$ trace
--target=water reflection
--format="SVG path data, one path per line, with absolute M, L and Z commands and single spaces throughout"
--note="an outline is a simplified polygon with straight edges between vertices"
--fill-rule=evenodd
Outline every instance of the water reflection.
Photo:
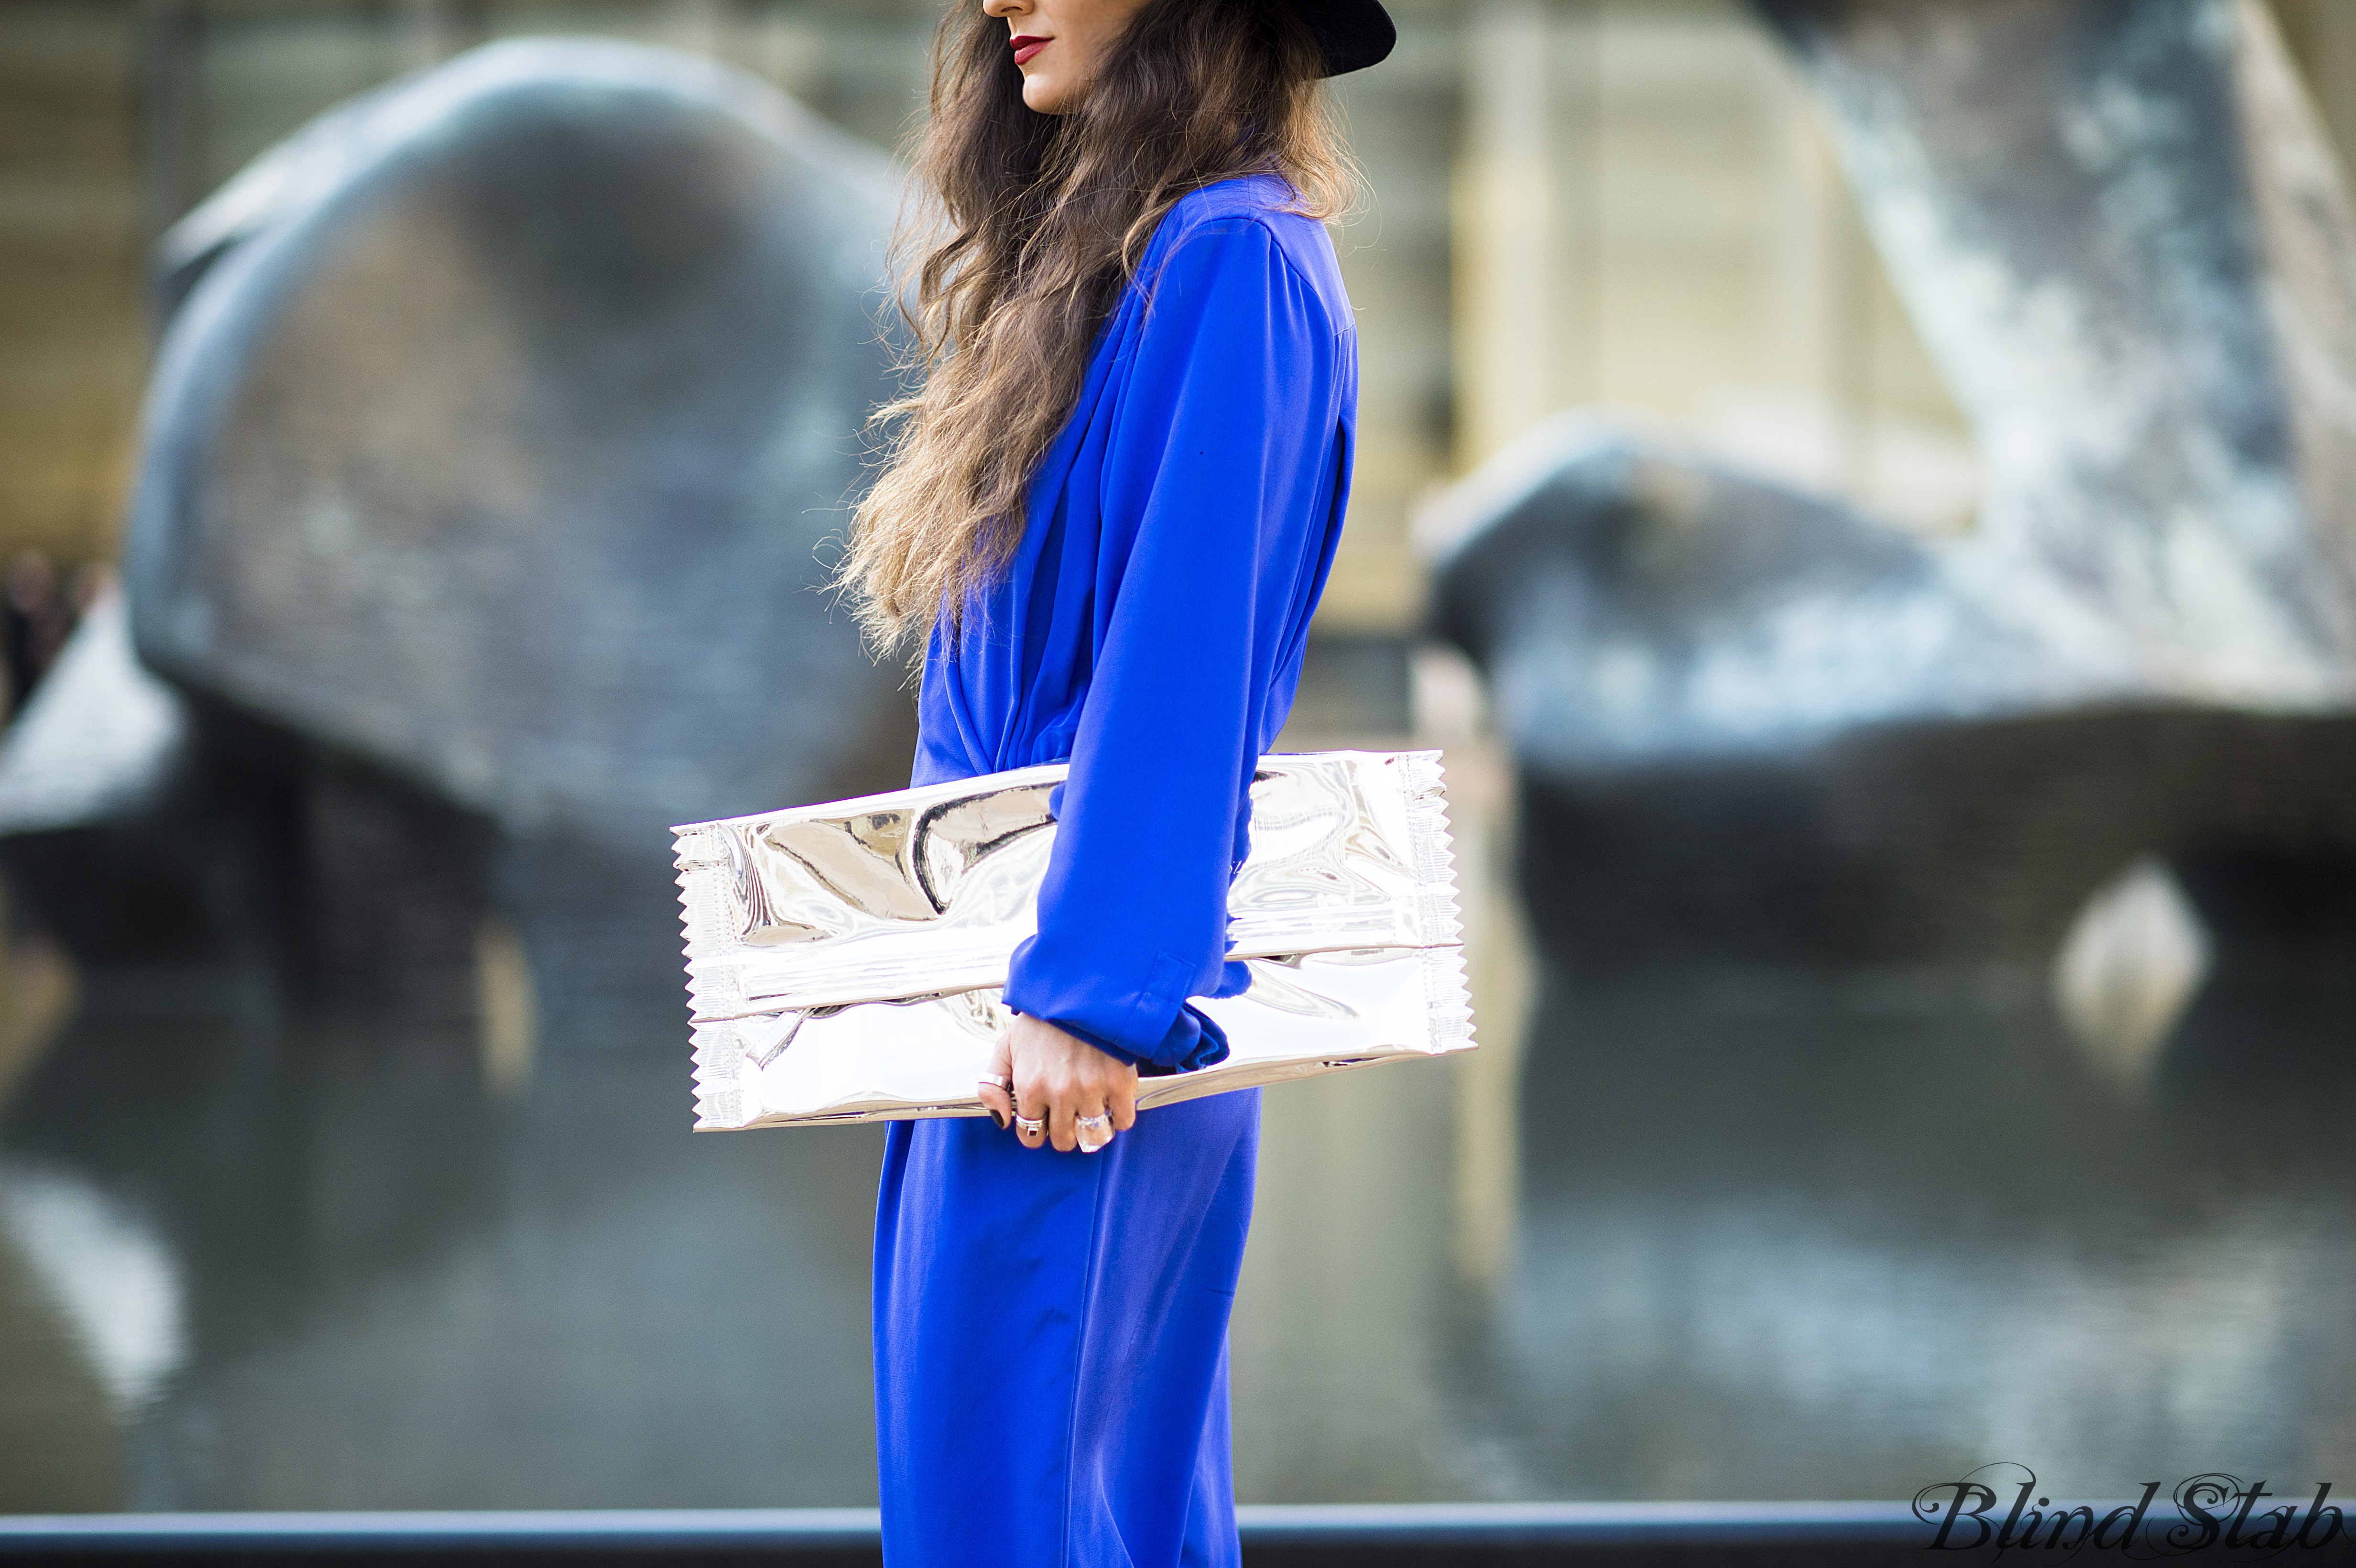
M 2356 1013 L 2331 984 L 2208 999 L 2213 1022 L 2276 1033 L 2271 1070 L 2219 1079 L 2195 1035 L 2144 1092 L 2123 1087 L 2073 1051 L 2030 976 L 1997 973 L 1838 985 L 1687 978 L 1683 984 L 1601 998 L 1553 991 L 1541 1008 L 1526 1081 L 1523 1267 L 1493 1313 L 1470 1323 L 1460 1350 L 1460 1417 L 1511 1467 L 1460 1482 L 1504 1493 L 1659 1497 L 1896 1496 L 1990 1459 L 2019 1459 L 2073 1493 L 2132 1495 L 2142 1481 L 2217 1468 L 2309 1478 L 2342 1474 L 2355 1455 L 2351 1192 L 2336 1125 L 2349 1072 L 2336 1050 L 2292 1065 L 2294 1013 L 2318 1045 Z
M 71 1329 L 77 1345 L 119 1416 L 137 1413 L 179 1367 L 187 1351 L 181 1285 L 176 1261 L 141 1213 L 70 1172 L 12 1164 L 0 1166 L 0 1225 L 17 1254 Z
M 851 1131 L 788 1138 L 698 1139 L 687 1131 L 685 1070 L 673 1019 L 647 1019 L 642 1046 L 547 1056 L 519 1097 L 487 1078 L 473 1020 L 367 1022 L 106 1018 L 84 1018 L 58 1042 L 7 1117 L 7 1173 L 36 1170 L 111 1214 L 132 1214 L 184 1298 L 186 1360 L 118 1421 L 124 1449 L 111 1463 L 103 1444 L 50 1495 L 7 1496 L 7 1507 L 468 1507 L 836 1503 L 873 1496 L 864 1348 L 866 1233 L 877 1140 Z M 10 1384 L 75 1377 L 37 1312 L 1 1349 Z M 15 1254 L 42 1274 L 10 1186 Z M 36 1425 L 0 1433 L 10 1460 L 45 1441 Z
M 1540 974 L 1516 1086 L 1507 1053 L 1387 1068 L 1269 1092 L 1259 1212 L 1234 1338 L 1240 1490 L 1249 1500 L 1896 1496 L 1986 1461 L 2018 1459 L 2068 1490 L 2112 1494 L 2216 1467 L 2297 1481 L 2347 1474 L 2356 1457 L 2356 1194 L 2337 1138 L 2356 988 L 2328 975 L 2207 987 L 2147 1077 L 2123 1081 L 2066 1034 L 2041 974 L 1999 968 L 1842 980 L 1687 971 L 1616 988 Z M 0 1129 L 0 1508 L 819 1505 L 873 1499 L 865 1285 L 876 1130 L 692 1136 L 676 1012 L 611 1018 L 599 1048 L 521 1034 L 494 934 L 484 981 L 493 1017 L 333 1017 L 149 1005 L 89 974 L 82 1008 L 27 1067 Z

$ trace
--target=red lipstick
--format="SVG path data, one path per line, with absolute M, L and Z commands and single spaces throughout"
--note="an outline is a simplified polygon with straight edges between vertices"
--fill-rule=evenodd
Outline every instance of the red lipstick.
M 1051 39 L 1042 37 L 1017 34 L 1010 38 L 1010 45 L 1012 50 L 1013 62 L 1019 67 L 1028 61 Z

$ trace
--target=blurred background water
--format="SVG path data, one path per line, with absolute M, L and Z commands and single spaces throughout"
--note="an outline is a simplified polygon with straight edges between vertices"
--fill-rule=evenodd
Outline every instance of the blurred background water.
M 1448 754 L 1483 1048 L 1470 1060 L 1344 1075 L 1269 1093 L 1258 1216 L 1234 1332 L 1238 1489 L 1248 1500 L 1892 1497 L 2007 1459 L 2083 1496 L 2222 1468 L 2296 1490 L 2356 1461 L 2356 1183 L 2344 1155 L 2356 975 L 2339 904 L 2268 941 L 2215 919 L 2249 881 L 2154 830 L 2043 904 L 2019 893 L 2099 822 L 2133 818 L 2155 748 L 2113 729 L 2047 769 L 2084 797 L 2004 859 L 1964 847 L 1909 884 L 1907 918 L 1995 936 L 1815 951 L 1814 916 L 1728 845 L 1825 859 L 1772 768 L 1618 784 L 1676 812 L 1613 816 L 1585 774 L 1546 775 L 1465 654 L 1430 635 L 1432 532 L 1457 480 L 1574 405 L 1936 545 L 1982 529 L 1987 454 L 1893 282 L 1793 59 L 1751 11 L 1716 0 L 1406 0 L 1398 57 L 1341 91 L 1375 198 L 1337 240 L 1360 318 L 1365 386 L 1356 498 L 1286 747 L 1438 745 Z M 465 901 L 428 901 L 437 968 L 359 996 L 286 985 L 233 950 L 96 963 L 39 900 L 56 877 L 15 861 L 0 1033 L 0 1509 L 814 1505 L 873 1501 L 865 1301 L 874 1129 L 693 1136 L 678 993 L 630 983 L 567 1008 L 562 939 Z M 0 529 L 11 702 L 20 705 L 111 578 L 134 476 L 138 405 L 165 312 L 150 261 L 166 231 L 271 145 L 348 97 L 500 37 L 587 34 L 660 45 L 749 71 L 855 136 L 889 146 L 917 110 L 931 10 L 849 0 L 15 2 L 0 9 Z M 2267 13 L 2337 144 L 2356 145 L 2356 15 L 2331 0 L 2283 0 Z M 1932 799 L 1941 773 L 1968 774 L 1979 818 L 2029 822 L 2032 791 L 1939 758 L 1876 789 Z M 904 783 L 905 731 L 889 729 L 825 758 L 832 794 Z M 2236 731 L 2183 744 L 2270 804 L 2282 772 Z M 1741 884 L 1723 903 L 1743 941 L 1690 939 L 1670 892 Z M 2266 888 L 2344 887 L 2342 862 L 2322 848 L 2268 859 Z M 2325 723 L 2297 752 L 2330 802 L 2346 793 L 2342 731 Z

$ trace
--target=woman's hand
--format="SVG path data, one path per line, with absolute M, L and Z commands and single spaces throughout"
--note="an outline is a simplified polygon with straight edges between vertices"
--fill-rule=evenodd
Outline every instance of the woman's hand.
M 1066 1153 L 1082 1146 L 1079 1123 L 1083 1118 L 1109 1117 L 1112 1131 L 1126 1131 L 1134 1125 L 1138 1074 L 1135 1068 L 1044 1020 L 1019 1014 L 996 1040 L 989 1072 L 1012 1081 L 1013 1095 L 988 1081 L 980 1087 L 980 1099 L 1003 1129 L 1015 1116 L 1045 1122 L 1044 1131 L 1030 1132 L 1016 1125 L 1017 1136 L 1026 1147 L 1037 1148 L 1048 1144 Z M 1087 1139 L 1090 1152 L 1110 1139 L 1109 1132 Z

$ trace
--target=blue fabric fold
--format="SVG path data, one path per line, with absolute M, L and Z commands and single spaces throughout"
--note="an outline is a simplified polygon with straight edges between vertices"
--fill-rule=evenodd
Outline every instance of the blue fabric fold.
M 1005 1000 L 1143 1067 L 1190 1071 L 1224 1058 L 1226 1040 L 1188 999 L 1228 993 L 1226 891 L 1248 848 L 1249 782 L 1294 698 L 1310 617 L 1329 571 L 1346 503 L 1355 407 L 1355 333 L 1330 243 L 1316 222 L 1283 209 L 1291 192 L 1274 177 L 1255 177 L 1193 192 L 1164 219 L 1099 340 L 1074 414 L 1031 486 L 1026 530 L 1012 567 L 971 603 L 954 633 L 945 616 L 930 641 L 919 699 L 921 738 L 914 782 L 945 781 L 1069 758 L 1072 773 L 1057 796 L 1058 838 L 1040 891 L 1038 932 L 1013 955 Z

